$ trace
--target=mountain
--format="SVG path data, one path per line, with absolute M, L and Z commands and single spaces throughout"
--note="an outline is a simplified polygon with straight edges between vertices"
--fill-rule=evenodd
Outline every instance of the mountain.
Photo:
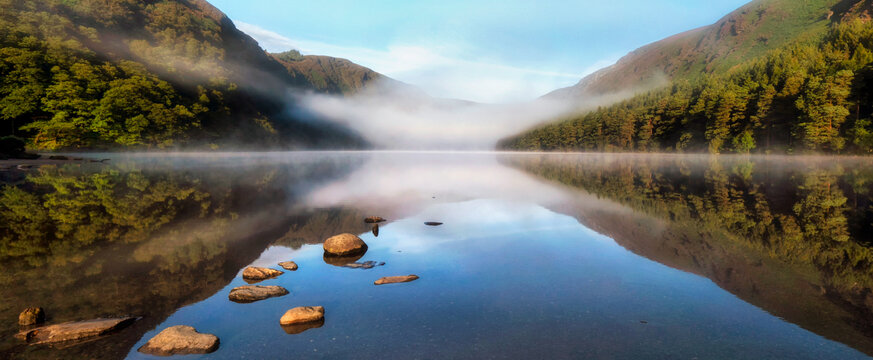
M 359 148 L 366 145 L 364 140 L 348 129 L 317 120 L 294 118 L 288 94 L 289 87 L 320 89 L 324 84 L 292 75 L 283 63 L 261 49 L 255 40 L 237 29 L 227 16 L 204 0 L 0 0 L 0 127 L 0 136 L 13 134 L 26 137 L 38 149 L 165 148 L 183 146 L 238 147 L 328 147 Z
M 748 59 L 758 57 L 773 49 L 781 48 L 790 43 L 806 39 L 815 39 L 826 31 L 830 22 L 849 13 L 871 9 L 871 2 L 866 0 L 758 0 L 750 3 L 724 17 L 714 24 L 678 34 L 640 48 L 628 54 L 613 65 L 587 76 L 574 86 L 557 90 L 546 97 L 589 96 L 610 93 L 628 89 L 644 89 L 662 84 L 664 79 L 673 80 L 690 78 L 702 74 L 709 74 L 727 71 Z
M 636 95 L 626 100 L 585 113 L 575 114 L 500 141 L 497 147 L 515 150 L 617 151 L 739 153 L 873 153 L 873 87 L 869 86 L 873 81 L 873 0 L 816 0 L 804 1 L 758 0 L 749 4 L 712 26 L 687 32 L 637 50 L 611 67 L 591 75 L 574 87 L 557 91 L 548 96 L 569 98 L 604 95 L 623 89 L 636 90 Z

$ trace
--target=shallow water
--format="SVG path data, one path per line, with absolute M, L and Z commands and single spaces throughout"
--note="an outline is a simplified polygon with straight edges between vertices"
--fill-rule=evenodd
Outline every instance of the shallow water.
M 873 355 L 873 252 L 870 247 L 873 224 L 873 159 L 785 158 L 568 154 L 421 153 L 267 153 L 245 154 L 106 155 L 112 163 L 44 167 L 26 172 L 0 172 L 7 185 L 0 199 L 3 268 L 0 282 L 1 355 L 13 358 L 152 358 L 136 349 L 167 326 L 188 325 L 221 338 L 219 351 L 195 358 L 620 358 L 696 358 L 853 359 Z M 53 347 L 26 346 L 11 338 L 19 310 L 36 304 L 45 308 L 52 322 L 125 315 L 143 316 L 134 326 L 91 342 Z M 240 273 L 248 265 L 271 267 L 291 259 L 301 268 L 258 284 L 285 286 L 291 294 L 244 305 L 227 300 L 230 289 L 246 284 Z M 359 261 L 386 262 L 371 269 L 346 268 L 325 262 L 320 241 L 343 231 L 358 234 L 370 247 Z M 289 335 L 277 320 L 290 307 L 324 305 L 324 325 Z M 420 275 L 411 283 L 376 286 L 372 282 L 382 276 Z M 387 218 L 376 237 L 362 219 L 373 214 Z M 440 227 L 425 226 L 428 221 L 444 222 Z

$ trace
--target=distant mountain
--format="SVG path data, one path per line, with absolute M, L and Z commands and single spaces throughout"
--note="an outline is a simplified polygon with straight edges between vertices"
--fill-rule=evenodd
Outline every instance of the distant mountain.
M 751 58 L 759 57 L 772 50 L 800 40 L 814 40 L 826 32 L 831 21 L 852 14 L 869 16 L 871 5 L 870 0 L 756 0 L 727 15 L 714 24 L 675 35 L 635 50 L 621 59 L 615 64 L 587 76 L 574 86 L 557 90 L 546 97 L 573 97 L 597 95 L 632 89 L 647 89 L 662 84 L 667 80 L 685 79 L 705 74 L 724 72 Z
M 588 76 L 575 86 L 550 93 L 547 97 L 580 102 L 608 94 L 622 95 L 630 91 L 637 95 L 618 103 L 571 115 L 500 141 L 498 148 L 522 150 L 696 152 L 723 153 L 873 153 L 873 71 L 873 0 L 757 0 L 741 8 L 714 25 L 677 35 L 634 51 L 614 65 Z
M 366 143 L 350 130 L 316 120 L 294 118 L 287 94 L 290 86 L 319 90 L 325 85 L 316 78 L 304 79 L 289 72 L 284 63 L 267 54 L 252 38 L 238 30 L 227 16 L 204 0 L 139 1 L 135 0 L 0 0 L 0 136 L 14 133 L 28 138 L 35 147 L 43 149 L 110 148 L 116 147 L 163 148 L 182 146 L 241 147 L 328 147 L 361 148 Z

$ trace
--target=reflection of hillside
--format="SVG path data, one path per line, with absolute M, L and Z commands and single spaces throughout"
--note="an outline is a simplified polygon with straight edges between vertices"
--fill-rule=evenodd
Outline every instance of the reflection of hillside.
M 290 247 L 295 249 L 307 244 L 320 244 L 327 238 L 342 233 L 349 233 L 358 234 L 365 233 L 371 230 L 373 224 L 367 224 L 362 220 L 369 215 L 361 210 L 343 207 L 345 208 L 316 209 L 305 211 L 291 216 L 289 221 L 291 225 L 286 234 L 274 242 L 273 245 Z
M 777 316 L 824 336 L 844 343 L 873 355 L 873 299 L 871 295 L 873 276 L 873 251 L 866 245 L 870 227 L 869 206 L 872 174 L 862 166 L 852 168 L 830 163 L 798 163 L 779 167 L 764 160 L 723 159 L 719 161 L 688 158 L 658 160 L 654 158 L 606 157 L 600 158 L 544 156 L 509 159 L 512 165 L 547 178 L 632 208 L 625 211 L 610 211 L 608 206 L 577 202 L 556 210 L 576 216 L 586 226 L 611 237 L 628 250 L 669 266 L 708 277 L 721 287 Z
M 132 163 L 91 172 L 72 167 L 40 169 L 25 180 L 0 189 L 0 259 L 2 266 L 0 273 L 0 354 L 27 358 L 123 358 L 144 333 L 154 328 L 180 307 L 206 299 L 227 285 L 243 267 L 254 261 L 271 242 L 283 236 L 295 220 L 284 216 L 296 197 L 294 185 L 337 177 L 344 169 L 338 166 L 296 167 L 259 166 L 229 171 L 169 171 L 141 168 Z M 52 322 L 86 319 L 105 316 L 131 315 L 144 317 L 133 326 L 107 339 L 61 349 L 23 345 L 9 336 L 16 331 L 19 308 L 37 304 L 45 308 Z

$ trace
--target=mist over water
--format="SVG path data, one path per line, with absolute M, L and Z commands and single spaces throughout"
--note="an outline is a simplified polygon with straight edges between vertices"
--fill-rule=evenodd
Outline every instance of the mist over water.
M 415 88 L 401 83 L 397 84 L 383 82 L 369 85 L 361 93 L 348 97 L 310 93 L 292 93 L 291 97 L 297 108 L 294 113 L 299 117 L 320 119 L 346 126 L 359 133 L 378 149 L 429 150 L 492 150 L 500 139 L 520 133 L 532 127 L 620 101 L 634 95 L 634 90 L 584 98 L 570 97 L 543 97 L 525 102 L 497 104 L 483 104 L 460 100 L 432 98 Z

